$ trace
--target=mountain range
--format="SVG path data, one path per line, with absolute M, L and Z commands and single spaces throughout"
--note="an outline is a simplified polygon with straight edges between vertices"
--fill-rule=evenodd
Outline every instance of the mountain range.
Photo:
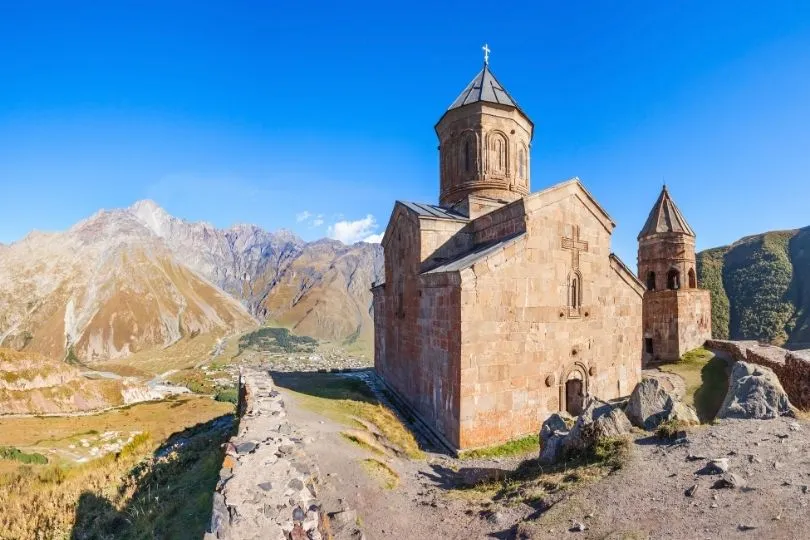
M 299 333 L 330 340 L 370 343 L 372 335 L 370 286 L 382 269 L 382 251 L 380 245 L 361 243 L 349 246 L 327 239 L 307 243 L 289 231 L 269 232 L 252 225 L 239 225 L 224 230 L 202 222 L 192 223 L 172 216 L 152 201 L 141 201 L 128 208 L 99 212 L 62 233 L 32 233 L 14 244 L 0 246 L 0 347 L 29 351 L 48 357 L 87 362 L 115 359 L 155 347 L 165 347 L 203 333 L 223 334 L 242 331 L 266 321 L 287 326 Z
M 713 336 L 722 339 L 750 339 L 795 348 L 810 348 L 810 227 L 794 230 L 776 231 L 745 237 L 731 245 L 702 251 L 697 255 L 698 277 L 701 286 L 711 291 Z

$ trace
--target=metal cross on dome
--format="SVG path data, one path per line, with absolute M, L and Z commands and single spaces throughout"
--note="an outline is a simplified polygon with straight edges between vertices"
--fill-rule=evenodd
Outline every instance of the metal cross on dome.
M 484 59 L 485 65 L 488 65 L 489 58 L 489 54 L 491 51 L 486 42 L 482 49 L 484 52 Z

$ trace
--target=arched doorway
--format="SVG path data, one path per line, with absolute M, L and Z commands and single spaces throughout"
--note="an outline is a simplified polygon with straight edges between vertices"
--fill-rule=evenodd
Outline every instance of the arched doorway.
M 573 416 L 577 416 L 583 412 L 588 389 L 587 371 L 583 364 L 577 363 L 565 370 L 565 375 L 562 379 L 560 387 L 560 408 Z
M 689 288 L 695 288 L 697 287 L 695 271 L 691 267 L 688 272 L 688 278 Z

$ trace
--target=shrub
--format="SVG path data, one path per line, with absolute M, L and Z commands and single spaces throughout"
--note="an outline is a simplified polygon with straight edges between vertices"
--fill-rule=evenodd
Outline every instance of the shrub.
M 14 447 L 0 447 L 0 459 L 15 460 L 27 464 L 47 464 L 48 460 L 44 455 L 37 453 L 26 453 Z
M 237 388 L 233 387 L 227 388 L 220 388 L 216 393 L 214 398 L 216 401 L 225 402 L 231 403 L 235 405 L 238 404 L 239 394 Z

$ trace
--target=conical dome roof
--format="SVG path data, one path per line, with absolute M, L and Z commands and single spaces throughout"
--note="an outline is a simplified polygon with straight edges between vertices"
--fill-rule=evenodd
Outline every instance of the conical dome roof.
M 517 103 L 505 89 L 497 80 L 489 69 L 488 64 L 485 64 L 485 66 L 467 86 L 457 98 L 450 106 L 448 110 L 458 108 L 476 102 L 487 102 L 510 106 L 520 109 Z
M 695 234 L 674 202 L 671 197 L 665 184 L 661 193 L 651 211 L 644 226 L 638 236 L 638 239 L 656 234 L 665 233 L 679 233 L 694 237 Z

